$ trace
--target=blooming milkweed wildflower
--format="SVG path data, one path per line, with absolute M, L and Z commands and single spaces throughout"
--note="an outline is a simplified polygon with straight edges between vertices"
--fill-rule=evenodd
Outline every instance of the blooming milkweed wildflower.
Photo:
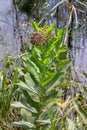
M 46 30 L 39 30 L 37 31 L 32 33 L 30 37 L 30 43 L 33 45 L 38 45 L 42 43 L 45 43 L 52 38 L 56 37 L 55 36 L 54 32 L 52 32 L 47 36 L 45 36 L 45 34 Z

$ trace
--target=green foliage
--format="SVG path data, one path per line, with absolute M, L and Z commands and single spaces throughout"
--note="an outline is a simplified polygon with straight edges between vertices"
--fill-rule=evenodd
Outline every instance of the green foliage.
M 9 111 L 11 102 L 14 96 L 15 90 L 17 89 L 16 85 L 18 77 L 18 73 L 17 69 L 15 69 L 12 75 L 13 76 L 9 78 L 8 76 L 10 75 L 5 72 L 6 70 L 3 72 L 1 72 L 0 77 L 0 117 L 2 118 L 7 116 L 5 115 L 9 113 L 7 112 Z
M 12 125 L 11 127 L 10 120 L 14 119 L 13 118 L 13 116 L 11 112 L 11 111 L 10 107 L 11 103 L 15 97 L 15 95 L 14 97 L 17 88 L 18 76 L 18 69 L 16 68 L 15 67 L 13 71 L 11 70 L 12 68 L 10 67 L 10 63 L 8 67 L 7 65 L 5 69 L 4 67 L 4 71 L 1 71 L 0 74 L 0 129 L 3 130 L 1 129 L 6 130 L 13 130 Z M 9 59 L 6 61 L 6 65 L 8 61 L 9 64 Z M 12 117 L 10 116 L 12 115 Z
M 32 46 L 31 51 L 21 57 L 22 58 L 23 66 L 19 71 L 20 77 L 20 82 L 18 83 L 19 89 L 22 93 L 20 102 L 15 102 L 11 105 L 17 108 L 21 108 L 21 114 L 23 118 L 22 121 L 12 123 L 12 125 L 18 127 L 22 127 L 26 130 L 30 129 L 33 130 L 56 130 L 58 125 L 57 120 L 56 112 L 58 107 L 55 102 L 59 96 L 59 91 L 61 91 L 61 89 L 57 90 L 55 89 L 57 88 L 61 78 L 65 76 L 68 64 L 70 64 L 70 62 L 66 59 L 67 49 L 65 46 L 61 46 L 61 42 L 63 38 L 64 30 L 64 29 L 61 31 L 57 29 L 55 30 L 54 26 L 53 24 L 48 27 L 45 29 L 45 27 L 41 28 L 34 22 L 32 24 L 34 31 L 42 30 L 43 31 L 45 30 L 44 37 L 50 37 L 50 36 L 53 30 L 54 35 L 50 39 L 45 41 L 45 43 L 39 43 L 39 45 L 36 45 Z M 60 58 L 60 56 L 61 54 L 62 56 L 62 58 Z M 62 54 L 64 53 L 64 58 Z

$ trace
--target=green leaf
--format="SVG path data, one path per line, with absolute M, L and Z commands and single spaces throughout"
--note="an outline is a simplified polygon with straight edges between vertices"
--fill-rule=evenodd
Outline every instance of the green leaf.
M 35 128 L 35 126 L 29 122 L 25 122 L 22 121 L 18 122 L 13 122 L 12 125 L 13 126 L 26 129 L 30 129 Z
M 37 55 L 40 61 L 42 58 L 41 57 L 42 53 L 41 50 L 36 47 L 34 47 L 35 56 L 36 55 Z
M 58 54 L 60 54 L 66 52 L 67 52 L 67 47 L 65 45 L 63 46 L 58 50 Z
M 51 124 L 51 123 L 50 119 L 42 120 L 41 119 L 36 121 L 37 122 L 41 125 Z
M 38 57 L 38 59 L 34 56 L 35 57 L 31 57 L 33 62 L 35 63 L 38 68 L 39 68 L 40 72 L 41 73 L 43 69 L 43 65 L 42 60 L 41 61 Z
M 56 28 L 55 31 L 57 37 L 62 37 L 64 35 L 65 29 L 65 28 L 60 29 L 60 30 Z
M 54 28 L 54 24 L 52 24 L 46 29 L 45 36 L 45 37 L 49 36 L 49 35 L 52 31 Z
M 61 82 L 63 83 L 59 83 L 58 86 L 61 87 L 68 87 L 72 85 L 72 83 L 70 82 Z
M 35 79 L 39 84 L 40 80 L 40 76 L 39 78 L 40 71 L 38 67 L 37 67 L 35 63 L 28 58 L 27 60 L 27 64 L 28 70 L 30 73 L 31 74 L 34 76 Z
M 23 108 L 29 111 L 29 112 L 36 113 L 37 113 L 36 109 L 32 107 L 28 104 L 24 104 L 20 102 L 14 102 L 10 105 L 13 107 L 18 108 Z
M 31 25 L 33 29 L 35 32 L 39 30 L 41 30 L 41 29 L 36 22 L 32 22 Z
M 33 98 L 32 95 L 26 91 L 23 91 L 23 94 L 27 103 L 32 107 L 33 107 L 38 111 L 40 108 L 40 100 L 37 100 L 36 95 L 35 97 L 35 94 Z
M 55 99 L 46 99 L 46 102 L 45 100 L 44 104 L 55 103 L 57 99 L 58 98 L 53 98 Z
M 59 81 L 64 75 L 66 73 L 63 72 L 59 72 L 61 73 L 56 73 L 56 74 L 50 82 L 46 87 L 48 88 L 46 93 L 49 93 L 53 88 L 54 90 L 54 87 L 58 85 Z
M 50 59 L 49 63 L 48 61 L 46 68 L 47 66 L 47 70 L 48 68 L 49 70 L 56 61 L 57 59 L 58 61 L 58 57 L 52 57 L 54 58 Z
M 2 130 L 1 126 L 0 129 L 1 130 Z
M 84 124 L 87 124 L 87 113 L 85 109 L 83 108 L 82 107 L 82 106 L 78 104 L 74 101 L 73 102 L 74 106 L 76 110 L 81 117 L 84 122 Z
M 60 41 L 58 39 L 54 41 L 49 47 L 46 52 L 46 56 L 45 57 L 51 58 L 51 54 L 52 55 L 55 48 L 55 45 L 59 43 L 58 41 Z M 57 53 L 57 52 L 56 51 L 56 53 Z
M 27 84 L 21 81 L 17 84 L 20 86 L 20 89 L 28 91 L 38 95 L 38 94 L 34 88 L 32 87 L 34 86 L 27 86 Z
M 47 85 L 48 85 L 55 75 L 56 74 L 50 74 L 50 75 L 46 77 L 42 80 L 41 85 L 43 87 Z
M 39 69 L 33 61 L 30 60 L 32 59 L 27 58 L 28 64 L 28 65 L 34 69 L 37 73 L 40 73 Z
M 71 62 L 69 60 L 65 59 L 66 60 L 62 60 L 62 61 L 58 63 L 57 68 L 58 71 L 62 71 L 67 70 L 68 66 L 69 67 Z

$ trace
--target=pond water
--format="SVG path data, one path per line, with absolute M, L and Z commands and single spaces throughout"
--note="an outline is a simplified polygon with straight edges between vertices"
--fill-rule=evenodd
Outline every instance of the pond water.
M 0 64 L 3 59 L 3 57 L 7 55 L 8 54 L 16 55 L 19 54 L 20 50 L 21 42 L 26 42 L 28 35 L 27 31 L 28 32 L 32 30 L 31 29 L 29 26 L 27 21 L 28 19 L 27 15 L 25 13 L 21 13 L 18 9 L 13 3 L 13 0 L 0 0 Z M 79 78 L 83 85 L 87 84 L 86 83 L 86 77 L 82 75 L 83 72 L 87 72 L 87 36 L 87 18 L 84 18 L 87 17 L 85 12 L 87 12 L 87 8 L 86 8 L 83 10 L 85 14 L 85 17 L 82 15 L 82 19 L 83 20 L 79 20 L 79 27 L 79 28 L 76 29 L 74 28 L 72 35 L 73 36 L 72 41 L 72 43 L 71 43 L 73 47 L 70 50 L 70 57 L 74 59 L 72 67 L 72 73 L 75 68 L 76 68 L 77 74 Z M 59 17 L 60 19 L 59 23 L 59 27 L 60 25 L 64 26 L 67 18 L 67 14 L 66 10 L 62 11 L 62 5 L 60 8 L 60 13 L 61 15 Z M 58 1 L 59 0 L 47 0 L 48 6 L 48 10 L 52 8 Z M 57 19 L 53 17 L 53 15 L 52 13 L 48 20 L 49 23 L 53 22 Z M 85 2 L 85 6 L 87 3 L 87 2 Z M 79 19 L 81 18 L 81 16 L 79 16 Z M 73 72 L 72 74 L 74 75 Z M 0 65 L 1 67 L 1 63 Z

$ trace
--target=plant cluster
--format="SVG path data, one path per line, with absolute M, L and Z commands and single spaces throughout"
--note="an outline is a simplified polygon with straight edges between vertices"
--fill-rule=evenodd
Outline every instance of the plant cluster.
M 19 84 L 18 82 L 19 89 L 21 92 L 20 97 L 21 95 L 21 97 L 20 101 L 13 102 L 11 106 L 21 109 L 22 121 L 18 122 L 14 122 L 12 125 L 17 127 L 21 127 L 25 129 L 26 130 L 30 129 L 33 130 L 45 130 L 43 129 L 50 130 L 57 130 L 58 125 L 57 112 L 58 106 L 56 102 L 56 100 L 62 96 L 61 91 L 61 90 L 58 86 L 62 77 L 65 76 L 68 65 L 70 62 L 66 57 L 67 51 L 67 47 L 65 46 L 61 46 L 61 42 L 62 42 L 65 30 L 65 29 L 60 30 L 56 29 L 55 30 L 54 24 L 53 24 L 46 28 L 45 26 L 42 28 L 38 26 L 35 22 L 34 23 L 33 21 L 32 26 L 35 32 L 31 34 L 30 41 L 32 41 L 31 38 L 32 36 L 35 41 L 31 42 L 32 46 L 29 50 L 31 51 L 21 57 L 22 61 L 22 66 L 19 71 L 20 79 Z M 38 41 L 36 40 L 38 35 L 39 38 L 43 32 L 43 36 L 42 39 L 38 38 Z
M 31 35 L 29 41 L 32 44 L 26 48 L 25 49 L 25 53 L 19 56 L 20 61 L 20 66 L 16 68 L 14 64 L 14 60 L 11 56 L 7 59 L 5 63 L 5 70 L 0 72 L 0 129 L 3 130 L 13 130 L 18 128 L 18 130 L 20 129 L 29 130 L 61 130 L 87 130 L 87 125 L 86 98 L 83 94 L 76 95 L 77 93 L 74 84 L 74 83 L 69 82 L 73 79 L 68 75 L 67 75 L 69 70 L 67 69 L 70 65 L 71 62 L 67 59 L 67 52 L 68 50 L 66 46 L 61 44 L 63 40 L 65 29 L 61 29 L 61 30 L 56 29 L 54 23 L 49 26 L 39 27 L 37 23 L 33 22 L 32 23 L 32 27 L 34 31 Z M 71 87 L 68 86 L 72 86 L 74 90 L 75 94 L 72 98 L 71 94 L 72 96 Z M 78 80 L 78 83 L 74 80 L 75 84 L 78 88 L 79 82 Z M 84 93 L 87 94 L 87 90 L 85 86 L 84 91 Z M 70 94 L 66 95 L 67 91 Z M 11 127 L 10 122 L 13 122 Z M 87 76 L 87 74 L 83 74 Z M 76 79 L 78 79 L 77 76 Z M 21 121 L 18 120 L 20 119 Z
M 13 120 L 14 116 L 13 118 L 13 114 L 10 108 L 11 103 L 15 97 L 15 95 L 14 97 L 17 88 L 18 76 L 18 72 L 17 68 L 12 69 L 13 62 L 13 58 L 11 57 L 10 56 L 7 60 L 6 58 L 5 67 L 3 71 L 0 71 L 0 129 L 3 130 L 13 130 L 12 126 L 10 124 Z

